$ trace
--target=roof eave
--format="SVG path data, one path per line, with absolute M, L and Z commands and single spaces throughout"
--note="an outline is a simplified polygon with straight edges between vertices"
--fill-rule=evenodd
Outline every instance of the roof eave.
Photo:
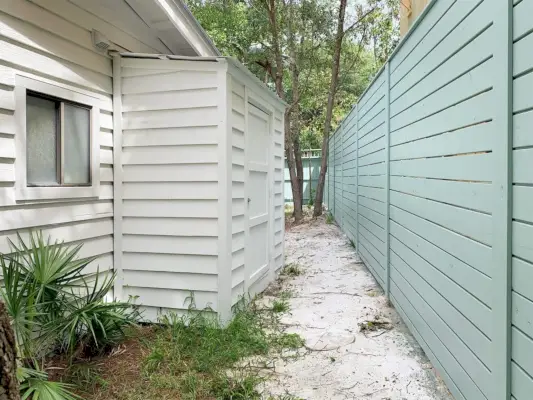
M 190 45 L 198 54 L 198 55 L 203 57 L 220 56 L 221 54 L 207 34 L 188 8 L 181 0 L 154 0 L 154 2 L 160 6 L 166 14 L 171 22 Z

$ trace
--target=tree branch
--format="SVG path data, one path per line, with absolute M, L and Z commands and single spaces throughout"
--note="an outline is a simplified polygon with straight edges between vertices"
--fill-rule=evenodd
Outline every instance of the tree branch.
M 365 19 L 371 14 L 375 11 L 376 11 L 378 7 L 376 6 L 369 10 L 355 22 L 344 31 L 344 35 L 355 28 L 356 27 Z

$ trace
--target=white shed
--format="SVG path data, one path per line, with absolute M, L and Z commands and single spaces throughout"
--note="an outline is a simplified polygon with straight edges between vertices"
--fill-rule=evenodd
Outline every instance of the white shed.
M 193 291 L 197 308 L 210 307 L 226 320 L 239 296 L 261 291 L 283 264 L 284 213 L 283 208 L 283 143 L 284 103 L 239 63 L 222 57 L 181 0 L 12 0 L 0 2 L 0 253 L 9 251 L 8 240 L 34 229 L 68 243 L 84 243 L 81 256 L 99 256 L 88 268 L 116 269 L 118 277 L 113 296 L 126 301 L 129 295 L 137 296 L 147 318 L 154 321 L 161 312 L 187 309 L 186 299 Z
M 120 63 L 120 84 L 115 87 L 115 115 L 122 112 L 121 127 L 115 127 L 116 148 L 122 147 L 120 176 L 115 175 L 115 200 L 122 203 L 122 215 L 115 214 L 115 233 L 122 232 L 120 261 L 115 263 L 119 278 L 116 292 L 120 297 L 137 296 L 148 318 L 153 319 L 163 310 L 187 308 L 186 299 L 193 293 L 197 308 L 210 307 L 226 320 L 232 307 L 245 293 L 253 295 L 263 290 L 283 264 L 284 211 L 283 198 L 284 103 L 241 64 L 229 58 L 211 57 L 198 58 L 139 54 L 122 54 L 114 64 Z

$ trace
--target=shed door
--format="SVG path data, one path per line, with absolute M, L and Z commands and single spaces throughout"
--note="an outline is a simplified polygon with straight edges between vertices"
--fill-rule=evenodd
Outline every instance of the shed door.
M 250 286 L 265 275 L 269 269 L 269 212 L 270 208 L 269 199 L 269 173 L 270 121 L 269 115 L 250 103 L 248 109 L 248 122 L 246 142 L 246 154 L 248 169 L 247 185 L 248 203 L 249 233 L 246 245 L 246 268 Z

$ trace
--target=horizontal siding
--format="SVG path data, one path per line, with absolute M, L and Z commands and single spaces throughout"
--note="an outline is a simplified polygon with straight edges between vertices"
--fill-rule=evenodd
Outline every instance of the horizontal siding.
M 188 308 L 188 299 L 193 292 L 198 308 L 212 307 L 216 312 L 218 297 L 218 182 L 219 178 L 218 159 L 218 109 L 216 71 L 194 71 L 188 67 L 192 64 L 174 60 L 171 65 L 154 61 L 151 69 L 146 68 L 145 60 L 125 59 L 123 86 L 123 164 L 123 262 L 125 293 L 139 296 L 139 302 L 150 312 L 172 309 L 180 312 Z M 175 70 L 169 69 L 174 64 Z
M 514 33 L 515 37 L 513 66 L 514 70 L 514 88 L 513 109 L 514 113 L 513 152 L 513 219 L 512 232 L 513 236 L 512 251 L 513 255 L 512 270 L 512 321 L 513 325 L 512 338 L 512 394 L 516 400 L 524 400 L 530 398 L 533 388 L 533 364 L 530 356 L 533 352 L 533 332 L 532 328 L 533 304 L 533 173 L 533 127 L 531 91 L 533 87 L 533 56 L 531 52 L 533 37 L 533 24 L 527 15 L 533 11 L 533 0 L 524 0 L 515 6 L 514 15 Z
M 110 57 L 96 50 L 92 44 L 91 29 L 97 29 L 105 33 L 108 39 L 123 48 L 132 51 L 146 51 L 155 49 L 143 44 L 137 39 L 106 22 L 97 15 L 89 13 L 66 1 L 36 1 L 15 0 L 2 3 L 0 13 L 0 252 L 9 251 L 8 238 L 14 240 L 18 231 L 27 238 L 27 229 L 41 229 L 45 235 L 74 244 L 82 243 L 81 257 L 100 256 L 87 267 L 88 272 L 113 268 L 113 149 L 112 62 Z M 16 122 L 14 116 L 15 111 L 14 88 L 17 74 L 97 98 L 100 104 L 100 175 L 101 187 L 98 199 L 65 199 L 54 201 L 17 202 L 15 194 L 15 169 L 17 165 L 15 149 Z
M 493 2 L 486 0 L 463 1 L 441 0 L 435 2 L 390 61 L 389 68 L 383 68 L 330 139 L 328 167 L 328 207 L 345 233 L 357 246 L 361 259 L 384 289 L 390 284 L 390 299 L 457 399 L 482 400 L 492 398 L 492 371 L 495 366 L 493 343 L 494 332 L 492 267 L 494 173 L 493 138 L 500 134 L 493 120 L 495 115 L 494 76 L 497 62 L 494 58 Z M 524 17 L 520 16 L 522 37 L 514 45 L 524 54 L 514 54 L 515 82 L 513 224 L 513 325 L 513 340 L 520 340 L 520 350 L 513 349 L 513 395 L 519 400 L 525 386 L 530 388 L 533 364 L 525 356 L 533 347 L 533 332 L 530 327 L 533 302 L 533 248 L 529 239 L 533 236 L 533 216 L 530 205 L 533 201 L 531 165 L 533 142 L 531 134 L 533 102 L 530 95 L 533 84 L 533 58 L 530 54 L 531 41 Z M 523 0 L 516 5 L 526 13 L 533 0 Z M 390 105 L 385 102 L 390 85 Z M 387 283 L 387 266 L 391 273 Z M 390 162 L 387 170 L 387 153 Z
M 356 209 L 359 214 L 358 222 L 359 228 L 357 235 L 359 250 L 367 266 L 381 286 L 385 287 L 386 271 L 386 210 L 384 206 L 386 199 L 385 183 L 386 172 L 385 165 L 386 157 L 384 136 L 385 112 L 386 105 L 385 100 L 386 89 L 384 73 L 380 75 L 359 103 L 356 117 L 352 123 L 357 125 L 357 140 L 360 147 L 349 152 L 349 158 L 348 165 L 351 171 L 355 168 L 358 172 L 356 181 L 358 185 L 357 190 L 358 197 Z M 365 102 L 365 96 L 370 98 Z M 356 114 L 355 109 L 351 113 Z
M 284 249 L 285 227 L 285 217 L 284 206 L 280 200 L 285 198 L 284 192 L 284 133 L 283 120 L 284 116 L 277 110 L 274 115 L 274 145 L 273 156 L 274 178 L 274 185 L 275 189 L 274 194 L 274 253 L 273 255 L 275 264 L 274 267 L 277 272 L 284 266 Z M 279 204 L 275 199 L 280 199 Z
M 493 367 L 491 340 L 493 334 L 491 262 L 492 228 L 492 142 L 488 139 L 496 134 L 492 122 L 494 98 L 492 91 L 495 63 L 491 56 L 493 35 L 489 1 L 444 2 L 431 9 L 419 28 L 428 33 L 397 67 L 391 66 L 391 161 L 390 165 L 391 185 L 390 201 L 391 205 L 391 293 L 396 303 L 413 323 L 427 345 L 438 359 L 451 387 L 456 389 L 459 398 L 484 399 L 491 397 L 491 371 Z
M 232 158 L 231 175 L 232 189 L 231 200 L 233 204 L 244 205 L 241 207 L 233 207 L 232 218 L 231 222 L 232 226 L 231 284 L 232 290 L 231 297 L 233 306 L 244 294 L 245 288 L 246 255 L 245 244 L 246 227 L 248 215 L 246 211 L 247 207 L 245 206 L 247 197 L 245 183 L 247 179 L 245 167 L 245 150 L 246 142 L 245 138 L 246 124 L 245 88 L 243 84 L 232 78 L 231 83 L 231 105 L 231 117 L 230 122 L 231 132 L 228 132 L 231 139 L 231 150 Z

